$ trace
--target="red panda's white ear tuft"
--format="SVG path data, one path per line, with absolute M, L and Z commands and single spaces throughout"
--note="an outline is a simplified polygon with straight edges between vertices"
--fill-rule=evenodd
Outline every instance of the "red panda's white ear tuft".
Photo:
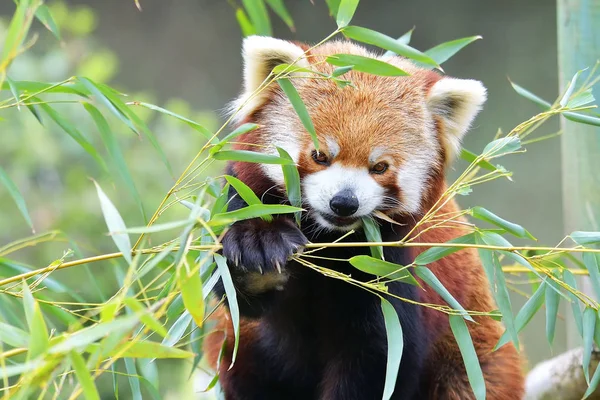
M 448 158 L 452 159 L 460 150 L 461 141 L 475 117 L 481 109 L 483 104 L 487 99 L 486 89 L 481 82 L 474 80 L 460 79 L 444 77 L 435 83 L 430 89 L 427 102 L 430 110 L 433 114 L 443 118 L 444 124 L 444 132 L 445 145 Z
M 248 116 L 265 102 L 268 95 L 268 91 L 264 91 L 250 99 L 253 93 L 267 77 L 275 66 L 282 64 L 291 64 L 295 62 L 295 65 L 306 68 L 310 65 L 304 55 L 304 50 L 300 47 L 288 41 L 262 36 L 250 36 L 244 39 L 242 51 L 244 63 L 244 83 L 243 92 L 240 97 L 236 100 L 232 106 L 232 111 L 236 111 L 241 107 L 239 111 L 235 116 L 235 120 L 241 120 Z

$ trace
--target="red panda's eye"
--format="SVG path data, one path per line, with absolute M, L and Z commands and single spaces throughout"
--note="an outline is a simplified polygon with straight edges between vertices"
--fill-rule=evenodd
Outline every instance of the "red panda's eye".
M 376 164 L 371 168 L 371 172 L 377 174 L 382 174 L 387 170 L 389 166 L 388 164 L 384 162 L 381 162 Z
M 327 155 L 323 152 L 318 152 L 320 151 L 313 150 L 312 155 L 313 160 L 317 163 L 323 165 L 329 165 L 329 159 Z

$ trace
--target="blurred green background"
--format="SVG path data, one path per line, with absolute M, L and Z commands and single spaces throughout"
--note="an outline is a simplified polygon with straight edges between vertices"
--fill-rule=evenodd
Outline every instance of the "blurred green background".
M 221 110 L 240 90 L 242 68 L 240 50 L 242 35 L 235 18 L 234 2 L 209 0 L 180 0 L 176 2 L 141 0 L 142 12 L 137 10 L 133 0 L 75 1 L 48 1 L 63 35 L 61 44 L 38 24 L 33 27 L 41 36 L 33 49 L 15 60 L 8 76 L 15 80 L 61 81 L 75 74 L 108 83 L 135 99 L 153 103 L 200 122 L 212 132 L 223 121 Z M 370 0 L 361 2 L 353 23 L 397 37 L 415 26 L 411 45 L 423 50 L 447 40 L 480 34 L 484 39 L 469 46 L 443 65 L 448 75 L 482 80 L 489 90 L 489 100 L 467 139 L 464 147 L 478 153 L 500 127 L 506 132 L 540 110 L 512 91 L 508 78 L 550 101 L 558 95 L 556 40 L 556 3 L 550 0 L 485 2 L 475 0 L 419 1 Z M 9 109 L 0 113 L 0 164 L 18 185 L 27 202 L 37 232 L 60 230 L 65 234 L 65 243 L 38 246 L 18 254 L 22 262 L 41 267 L 62 256 L 67 248 L 85 256 L 115 251 L 106 230 L 91 177 L 100 183 L 131 227 L 145 224 L 137 205 L 121 180 L 108 177 L 78 145 L 49 120 L 43 126 L 26 110 Z M 476 188 L 472 195 L 458 199 L 462 206 L 482 205 L 505 218 L 522 224 L 539 239 L 539 245 L 554 245 L 563 238 L 559 139 L 554 139 L 527 146 L 527 153 L 501 160 L 514 173 L 513 181 L 499 180 Z M 125 125 L 117 125 L 116 131 L 148 218 L 174 181 L 147 140 L 136 137 Z M 204 143 L 202 136 L 182 123 L 142 108 L 136 110 L 150 125 L 178 175 Z M 314 43 L 336 29 L 323 0 L 289 0 L 285 2 L 297 25 L 294 33 L 273 16 L 274 36 Z M 116 291 L 115 262 L 55 272 L 55 277 L 90 301 L 102 300 Z M 544 333 L 544 318 L 541 312 L 522 335 L 530 365 L 563 351 L 566 345 L 564 321 L 560 320 L 553 349 L 541 338 Z M 6 192 L 0 189 L 0 245 L 32 234 Z M 101 145 L 94 125 L 80 105 L 56 104 L 90 140 Z M 179 368 L 160 368 L 161 374 L 170 374 L 177 384 L 168 390 L 177 399 L 179 386 L 192 393 L 186 370 Z M 0 38 L 15 7 L 12 1 L 0 2 Z M 558 120 L 551 120 L 536 136 L 558 131 Z M 513 306 L 520 309 L 525 298 L 515 293 Z M 10 275 L 12 270 L 0 264 L 0 277 Z M 449 174 L 456 176 L 463 166 L 459 162 Z M 80 244 L 75 249 L 68 238 Z M 176 362 L 158 364 L 176 366 Z M 208 172 L 218 174 L 218 167 Z

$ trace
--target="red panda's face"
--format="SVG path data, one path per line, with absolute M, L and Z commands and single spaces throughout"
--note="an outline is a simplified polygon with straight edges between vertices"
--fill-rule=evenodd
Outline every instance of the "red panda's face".
M 378 57 L 349 42 L 335 42 L 326 44 L 305 55 L 303 48 L 289 42 L 263 37 L 250 37 L 244 43 L 245 69 L 245 91 L 235 105 L 242 106 L 239 118 L 259 123 L 262 128 L 246 136 L 244 140 L 272 154 L 277 154 L 276 147 L 284 148 L 296 162 L 301 176 L 303 203 L 318 224 L 327 229 L 348 230 L 359 226 L 361 217 L 370 216 L 376 211 L 394 214 L 413 215 L 422 213 L 436 186 L 443 185 L 443 169 L 458 150 L 461 139 L 485 99 L 485 90 L 480 82 L 442 77 L 434 72 L 419 68 L 399 57 L 385 60 L 410 73 L 405 77 L 381 77 L 352 71 L 343 77 L 354 84 L 340 89 L 333 81 L 298 77 L 292 80 L 308 110 L 317 133 L 319 145 L 318 151 L 283 91 L 275 84 L 257 96 L 250 97 L 275 64 L 297 62 L 302 66 L 329 74 L 335 68 L 323 62 L 326 56 L 342 53 Z M 283 174 L 279 165 L 262 165 L 263 172 L 277 185 L 283 185 Z

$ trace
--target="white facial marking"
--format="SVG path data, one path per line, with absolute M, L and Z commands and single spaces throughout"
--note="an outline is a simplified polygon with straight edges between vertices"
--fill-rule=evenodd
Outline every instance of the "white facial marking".
M 370 164 L 376 164 L 385 153 L 386 152 L 386 148 L 382 146 L 378 146 L 380 147 L 375 147 L 371 152 L 369 159 Z
M 329 154 L 328 154 L 331 159 L 335 158 L 339 153 L 340 151 L 340 147 L 336 141 L 332 138 L 328 136 L 325 140 Z
M 345 189 L 351 190 L 357 198 L 359 202 L 359 208 L 351 217 L 362 217 L 370 214 L 383 202 L 384 190 L 369 174 L 367 168 L 361 169 L 348 167 L 335 163 L 327 169 L 309 175 L 304 179 L 302 188 L 304 197 L 308 203 L 311 210 L 315 211 L 314 216 L 318 223 L 325 227 L 330 229 L 349 230 L 354 228 L 360 223 L 359 221 L 349 226 L 339 227 L 332 224 L 323 218 L 322 215 L 336 216 L 330 207 L 330 201 L 337 193 Z

